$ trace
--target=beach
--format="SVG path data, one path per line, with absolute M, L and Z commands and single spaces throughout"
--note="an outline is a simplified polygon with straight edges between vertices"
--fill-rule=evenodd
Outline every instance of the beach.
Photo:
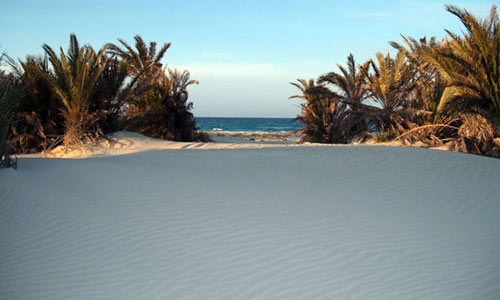
M 500 300 L 500 20 L 496 5 L 482 0 L 466 3 L 398 1 L 387 2 L 311 1 L 304 5 L 263 1 L 218 3 L 198 1 L 119 1 L 20 1 L 8 1 L 2 6 L 5 47 L 0 47 L 0 300 L 177 299 L 482 299 Z
M 273 144 L 297 144 L 299 140 L 299 133 L 291 131 L 289 132 L 241 132 L 219 131 L 202 131 L 209 136 L 212 141 L 220 143 L 250 143 Z
M 500 293 L 500 260 L 500 203 L 498 194 L 500 163 L 498 159 L 460 153 L 406 147 L 266 144 L 262 143 L 182 143 L 162 141 L 122 131 L 114 136 L 116 143 L 75 151 L 55 151 L 52 155 L 66 158 L 52 158 L 40 155 L 19 156 L 17 169 L 0 169 L 0 295 L 6 299 L 496 299 Z

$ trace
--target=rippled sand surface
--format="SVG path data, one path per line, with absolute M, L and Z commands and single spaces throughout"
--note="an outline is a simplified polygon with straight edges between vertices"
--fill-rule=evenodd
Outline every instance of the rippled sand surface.
M 17 170 L 0 170 L 0 299 L 498 299 L 500 292 L 500 160 L 452 152 L 410 148 L 362 146 L 350 147 L 306 147 L 302 146 L 255 149 L 157 150 L 116 156 L 103 154 L 97 157 L 82 159 L 19 158 Z

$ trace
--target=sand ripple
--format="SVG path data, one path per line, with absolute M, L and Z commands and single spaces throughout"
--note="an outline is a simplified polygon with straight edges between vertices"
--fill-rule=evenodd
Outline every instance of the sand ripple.
M 0 170 L 0 299 L 498 299 L 500 295 L 500 196 L 500 160 L 463 154 L 422 149 L 360 146 L 356 147 L 310 147 L 197 151 L 175 150 L 76 160 L 20 158 L 18 170 Z

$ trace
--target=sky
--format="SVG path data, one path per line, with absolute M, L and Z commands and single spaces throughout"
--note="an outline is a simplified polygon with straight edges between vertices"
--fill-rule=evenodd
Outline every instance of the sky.
M 287 99 L 298 92 L 290 83 L 299 78 L 310 79 L 331 71 L 338 71 L 336 64 L 343 64 L 351 52 L 360 64 L 377 53 L 390 51 L 389 41 L 402 42 L 401 35 L 417 38 L 428 36 L 445 37 L 445 28 L 459 34 L 463 28 L 457 18 L 445 11 L 444 5 L 450 2 L 437 0 L 375 1 L 320 1 L 294 1 L 223 1 L 141 0 L 2 0 L 0 15 L 0 50 L 17 59 L 24 59 L 26 55 L 43 54 L 41 46 L 45 43 L 54 48 L 67 48 L 70 33 L 75 33 L 80 43 L 99 48 L 109 42 L 117 43 L 117 37 L 133 43 L 133 37 L 139 33 L 146 42 L 173 43 L 162 61 L 170 67 L 189 70 L 192 78 L 199 81 L 199 85 L 191 86 L 189 90 L 195 116 L 230 117 L 293 117 L 300 113 L 300 101 Z M 452 2 L 452 3 L 482 17 L 488 14 L 493 2 L 478 0 Z

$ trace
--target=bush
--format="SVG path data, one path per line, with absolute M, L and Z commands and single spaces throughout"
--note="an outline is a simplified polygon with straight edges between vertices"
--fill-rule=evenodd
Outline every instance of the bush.
M 14 78 L 10 76 L 6 77 L 1 76 L 4 78 L 0 78 L 0 168 L 9 167 L 15 167 L 15 162 L 10 157 L 10 148 L 8 142 L 8 138 L 9 128 L 11 124 L 16 107 L 22 94 L 22 89 L 18 81 Z
M 450 150 L 481 155 L 485 155 L 495 157 L 500 157 L 500 147 L 495 140 L 493 128 L 490 122 L 484 117 L 478 114 L 467 114 L 462 116 L 463 123 L 458 130 L 458 138 L 450 143 Z
M 140 37 L 136 37 L 138 52 L 128 56 L 126 51 L 120 52 L 118 47 L 108 44 L 97 52 L 90 45 L 80 46 L 76 37 L 72 33 L 67 51 L 55 52 L 49 45 L 44 45 L 45 57 L 29 56 L 17 66 L 14 62 L 10 62 L 20 83 L 27 92 L 20 99 L 18 109 L 13 113 L 16 121 L 10 128 L 11 132 L 9 143 L 15 153 L 34 153 L 50 149 L 61 144 L 78 144 L 99 139 L 107 133 L 128 128 L 153 137 L 182 141 L 202 140 L 206 138 L 198 133 L 191 110 L 193 105 L 188 100 L 187 86 L 198 82 L 189 78 L 189 72 L 185 71 L 170 70 L 161 67 L 160 60 L 170 44 L 166 44 L 156 55 L 154 41 L 147 52 L 142 51 L 147 47 Z M 151 64 L 131 60 L 135 55 L 151 55 Z
M 385 131 L 375 136 L 375 140 L 378 144 L 379 143 L 389 142 L 393 140 L 397 137 L 397 135 L 394 131 L 388 130 L 389 131 Z

